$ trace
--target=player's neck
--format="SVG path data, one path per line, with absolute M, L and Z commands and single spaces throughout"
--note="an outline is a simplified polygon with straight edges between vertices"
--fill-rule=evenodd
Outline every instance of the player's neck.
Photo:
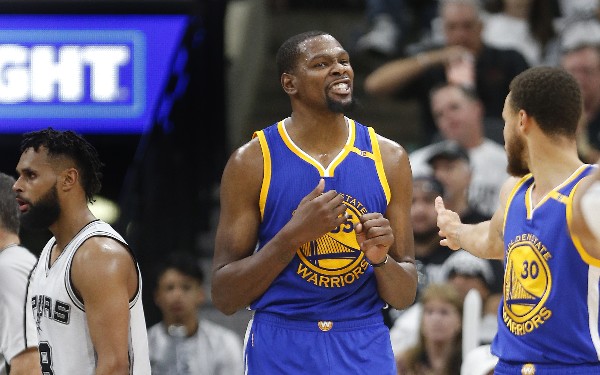
M 530 150 L 530 169 L 534 176 L 535 180 L 535 184 L 534 195 L 542 197 L 568 179 L 583 163 L 578 157 L 575 145 L 564 144 L 547 147 L 541 147 L 536 150 Z
M 96 219 L 96 218 L 86 206 L 85 209 L 81 209 L 71 213 L 70 210 L 63 210 L 56 222 L 52 224 L 49 228 L 56 240 L 57 248 L 62 250 L 85 226 Z

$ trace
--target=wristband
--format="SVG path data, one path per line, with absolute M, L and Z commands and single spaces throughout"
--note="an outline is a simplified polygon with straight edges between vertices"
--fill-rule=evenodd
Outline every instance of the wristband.
M 372 263 L 371 266 L 374 267 L 381 267 L 385 265 L 388 262 L 389 256 L 387 253 L 386 256 L 384 260 L 382 262 L 378 263 Z

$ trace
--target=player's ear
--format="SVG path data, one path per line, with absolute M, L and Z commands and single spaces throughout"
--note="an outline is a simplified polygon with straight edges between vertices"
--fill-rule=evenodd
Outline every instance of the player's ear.
M 78 183 L 79 177 L 79 173 L 77 169 L 71 167 L 66 169 L 61 172 L 60 179 L 60 187 L 64 190 L 69 190 Z
M 281 84 L 285 92 L 289 95 L 296 94 L 297 90 L 295 86 L 296 78 L 293 74 L 287 73 L 283 73 L 281 77 Z

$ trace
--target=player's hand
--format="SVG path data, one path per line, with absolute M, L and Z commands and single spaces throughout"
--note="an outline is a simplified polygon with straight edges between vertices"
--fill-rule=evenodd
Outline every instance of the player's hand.
M 390 247 L 394 241 L 394 235 L 388 219 L 384 217 L 381 213 L 368 213 L 359 217 L 359 221 L 355 226 L 355 231 L 360 248 L 371 263 L 380 263 L 385 259 Z
M 345 214 L 346 210 L 346 206 L 343 202 L 343 197 L 334 190 L 324 191 L 325 182 L 321 178 L 315 189 L 308 194 L 302 199 L 288 224 L 294 230 L 296 239 L 302 243 L 305 243 L 318 238 L 331 231 L 345 222 L 347 219 Z
M 437 224 L 439 228 L 439 235 L 443 238 L 440 242 L 441 245 L 446 246 L 453 250 L 457 250 L 461 248 L 460 239 L 460 230 L 461 222 L 459 216 L 456 212 L 446 209 L 442 198 L 438 196 L 435 200 L 435 208 L 437 212 Z

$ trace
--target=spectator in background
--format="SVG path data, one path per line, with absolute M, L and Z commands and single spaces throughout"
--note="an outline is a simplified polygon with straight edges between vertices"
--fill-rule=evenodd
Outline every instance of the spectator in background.
M 403 375 L 414 375 L 441 374 L 450 375 L 459 373 L 462 361 L 462 347 L 461 343 L 462 331 L 462 318 L 463 302 L 459 294 L 451 284 L 430 284 L 424 291 L 420 301 L 422 308 L 422 315 L 420 319 L 420 331 L 417 343 L 397 356 L 398 374 Z
M 436 179 L 440 181 L 444 187 L 444 192 L 443 196 L 448 207 L 453 207 L 452 210 L 458 213 L 463 222 L 476 223 L 490 218 L 490 216 L 484 214 L 470 204 L 468 200 L 469 187 L 472 179 L 472 169 L 469 156 L 467 150 L 454 142 L 443 142 L 432 152 L 427 160 L 428 165 L 430 166 Z
M 27 293 L 28 277 L 36 262 L 36 256 L 20 245 L 19 231 L 20 223 L 18 206 L 15 193 L 11 190 L 16 180 L 10 176 L 0 172 L 0 375 L 24 375 L 41 374 L 40 359 L 37 347 L 38 343 L 37 334 L 30 303 Z
M 370 29 L 358 39 L 355 46 L 356 51 L 360 53 L 368 51 L 373 52 L 388 57 L 392 57 L 398 54 L 400 50 L 400 42 L 406 30 L 406 22 L 404 16 L 406 8 L 404 0 L 366 0 L 365 5 L 367 23 Z
M 578 83 L 582 93 L 583 103 L 583 113 L 578 134 L 578 147 L 580 156 L 584 162 L 591 163 L 595 163 L 600 157 L 600 43 L 595 45 L 587 44 L 583 44 L 565 51 L 562 56 L 561 60 L 561 64 L 564 69 L 573 75 Z
M 160 268 L 157 274 L 157 286 L 155 292 L 155 302 L 162 314 L 163 320 L 151 327 L 148 331 L 150 354 L 150 361 L 153 375 L 228 375 L 243 374 L 243 356 L 242 341 L 235 332 L 210 321 L 199 317 L 199 309 L 205 301 L 204 275 L 198 263 L 198 259 L 191 254 L 175 252 L 169 255 L 164 263 L 160 263 Z
M 559 64 L 559 39 L 554 24 L 554 15 L 551 1 L 547 0 L 497 0 L 487 7 L 493 11 L 486 19 L 483 34 L 483 39 L 486 44 L 500 49 L 513 49 L 521 53 L 525 58 L 530 66 L 541 65 L 551 65 L 555 66 Z
M 413 191 L 411 209 L 411 220 L 413 227 L 414 244 L 416 264 L 418 275 L 418 296 L 431 283 L 440 283 L 445 281 L 442 266 L 453 252 L 439 244 L 441 239 L 438 234 L 437 221 L 437 213 L 434 206 L 435 198 L 440 195 L 444 195 L 444 189 L 441 183 L 433 177 L 424 175 L 413 178 Z M 394 353 L 415 343 L 417 337 L 418 325 L 413 323 L 418 321 L 421 311 L 417 302 L 409 308 L 401 311 L 388 308 L 384 310 L 384 314 L 390 327 L 394 326 L 397 319 L 402 318 L 402 321 L 410 322 L 407 327 L 400 324 L 390 334 Z
M 434 115 L 438 129 L 444 140 L 421 148 L 414 151 L 409 155 L 412 169 L 414 175 L 431 174 L 432 170 L 427 161 L 433 153 L 448 146 L 445 142 L 455 142 L 462 147 L 467 150 L 472 168 L 472 178 L 469 187 L 469 204 L 486 216 L 490 216 L 497 207 L 500 188 L 503 182 L 508 176 L 506 172 L 507 160 L 504 149 L 500 144 L 485 136 L 483 119 L 484 115 L 484 107 L 472 91 L 460 85 L 444 84 L 433 89 L 431 93 L 431 110 Z
M 370 52 L 378 54 L 386 58 L 398 57 L 403 51 L 403 45 L 413 31 L 423 37 L 429 33 L 430 25 L 437 12 L 437 0 L 365 0 L 365 7 L 366 19 L 369 27 L 367 32 L 360 36 L 355 45 L 355 50 L 359 53 Z M 412 30 L 415 23 L 418 30 Z
M 441 273 L 441 267 L 444 262 L 452 253 L 448 248 L 439 244 L 441 238 L 438 234 L 437 219 L 437 213 L 434 206 L 435 198 L 440 195 L 445 196 L 443 187 L 441 183 L 433 177 L 429 176 L 418 176 L 413 179 L 413 195 L 411 209 L 411 219 L 413 226 L 413 231 L 415 247 L 415 258 L 417 262 L 417 270 L 419 274 L 419 278 L 418 291 L 422 291 L 427 284 L 434 282 L 443 282 L 443 276 Z
M 441 281 L 432 284 L 442 283 L 451 285 L 455 288 L 463 303 L 468 292 L 472 289 L 476 289 L 482 298 L 483 303 L 480 337 L 480 342 L 484 344 L 490 342 L 497 330 L 496 313 L 500 297 L 497 285 L 501 283 L 502 269 L 499 276 L 494 269 L 491 261 L 480 259 L 462 251 L 452 253 L 441 266 L 440 271 Z M 395 320 L 390 330 L 390 335 L 394 352 L 396 356 L 418 341 L 418 329 L 423 307 L 423 303 L 419 300 L 409 308 L 401 312 L 400 316 Z
M 445 262 L 442 267 L 442 272 L 445 280 L 456 288 L 464 302 L 468 292 L 475 288 L 482 300 L 481 325 L 479 335 L 479 340 L 480 344 L 489 344 L 493 339 L 497 331 L 497 311 L 501 296 L 501 287 L 497 285 L 502 282 L 503 272 L 502 268 L 498 271 L 494 269 L 493 262 L 500 262 L 497 260 L 490 260 L 478 258 L 463 250 L 458 250 L 451 255 Z
M 429 105 L 429 93 L 433 87 L 445 82 L 453 83 L 476 90 L 483 103 L 486 115 L 500 120 L 505 97 L 508 92 L 508 85 L 513 77 L 527 68 L 528 64 L 522 55 L 516 51 L 500 49 L 486 45 L 482 39 L 483 24 L 480 3 L 476 0 L 440 0 L 439 12 L 443 26 L 445 41 L 443 45 L 424 46 L 411 52 L 411 56 L 390 61 L 377 68 L 366 77 L 364 84 L 365 91 L 372 95 L 388 95 L 397 94 L 406 99 L 417 99 L 421 108 L 423 130 L 430 142 L 434 139 L 437 131 Z

